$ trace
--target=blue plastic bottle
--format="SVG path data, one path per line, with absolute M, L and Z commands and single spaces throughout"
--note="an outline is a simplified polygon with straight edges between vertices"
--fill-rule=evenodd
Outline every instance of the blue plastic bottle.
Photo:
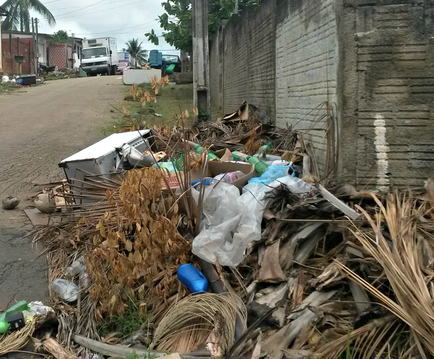
M 206 292 L 208 289 L 208 281 L 200 270 L 191 264 L 183 264 L 178 268 L 177 272 L 177 276 L 180 281 L 189 289 L 191 293 L 196 294 L 202 292 Z

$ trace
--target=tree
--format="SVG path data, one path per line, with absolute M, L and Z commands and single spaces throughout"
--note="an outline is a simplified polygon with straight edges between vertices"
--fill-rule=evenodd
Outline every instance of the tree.
M 141 65 L 146 62 L 147 51 L 143 49 L 142 48 L 142 42 L 139 43 L 138 39 L 134 39 L 130 40 L 126 43 L 127 47 L 126 51 L 130 54 L 133 60 L 133 63 L 136 68 L 137 64 Z
M 165 38 L 166 42 L 178 49 L 191 53 L 192 47 L 192 0 L 167 0 L 161 4 L 166 12 L 159 16 L 160 27 L 164 29 L 163 37 Z M 235 0 L 208 0 L 208 14 L 209 32 L 214 33 L 218 28 L 222 19 L 227 19 L 232 15 L 235 5 Z M 262 0 L 239 0 L 239 6 L 241 10 L 248 6 L 256 6 L 260 4 Z M 153 30 L 145 35 L 151 43 L 158 44 L 158 38 Z
M 50 42 L 54 43 L 63 44 L 68 42 L 68 36 L 67 31 L 63 30 L 59 30 L 53 34 L 53 37 Z
M 30 10 L 33 10 L 42 15 L 47 21 L 49 25 L 53 25 L 56 22 L 54 17 L 48 9 L 42 4 L 40 0 L 8 0 L 0 6 L 5 9 L 9 14 L 3 22 L 2 27 L 5 30 L 16 30 L 20 29 L 21 32 L 30 32 Z

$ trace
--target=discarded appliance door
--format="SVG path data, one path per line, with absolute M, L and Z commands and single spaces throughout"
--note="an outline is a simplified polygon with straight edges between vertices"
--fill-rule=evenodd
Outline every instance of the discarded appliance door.
M 73 185 L 74 191 L 78 191 L 77 188 L 82 187 L 87 175 L 91 174 L 102 175 L 109 178 L 110 174 L 115 172 L 116 168 L 120 161 L 119 150 L 126 144 L 142 153 L 147 150 L 155 149 L 155 142 L 151 129 L 135 131 L 113 134 L 90 146 L 65 159 L 59 163 L 59 167 L 63 168 L 69 183 Z M 80 199 L 80 203 L 75 204 L 95 203 L 95 201 L 91 199 Z

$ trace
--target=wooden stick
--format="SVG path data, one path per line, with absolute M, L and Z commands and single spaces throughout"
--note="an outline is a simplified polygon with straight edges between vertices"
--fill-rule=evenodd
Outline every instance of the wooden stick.
M 155 358 L 159 358 L 164 357 L 168 353 L 151 350 L 150 351 L 136 348 L 133 348 L 121 345 L 110 345 L 77 335 L 73 333 L 72 338 L 76 343 L 97 353 L 109 356 L 113 356 L 121 358 L 125 358 L 135 352 L 138 357 L 143 356 L 150 354 Z M 180 355 L 185 359 L 210 359 L 211 357 L 208 353 L 204 352 L 196 352 L 198 353 L 182 354 Z

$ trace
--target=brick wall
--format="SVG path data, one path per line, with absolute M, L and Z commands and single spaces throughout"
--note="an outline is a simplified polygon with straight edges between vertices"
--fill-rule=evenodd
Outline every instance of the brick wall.
M 12 39 L 1 39 L 2 44 L 3 64 L 3 72 L 9 74 L 19 74 L 19 64 L 15 60 L 14 56 L 21 55 L 26 57 L 25 61 L 22 65 L 22 74 L 34 74 L 34 65 L 32 60 L 33 48 L 33 44 L 32 39 L 24 38 L 13 37 Z
M 67 66 L 67 45 L 65 44 L 50 44 L 49 49 L 49 65 L 52 66 L 57 66 L 59 70 L 60 69 L 65 69 Z

